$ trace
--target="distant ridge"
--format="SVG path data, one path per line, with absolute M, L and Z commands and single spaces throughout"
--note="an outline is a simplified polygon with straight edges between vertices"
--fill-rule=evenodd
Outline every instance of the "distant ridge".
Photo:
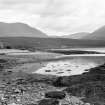
M 87 39 L 96 40 L 105 40 L 105 26 L 102 27 L 98 29 L 92 33 L 83 37 L 83 39 Z
M 26 24 L 22 23 L 8 23 L 0 22 L 0 37 L 13 37 L 11 36 L 16 37 L 42 37 L 40 38 L 45 37 L 47 37 L 47 35 L 39 30 L 35 28 L 33 28 Z
M 68 35 L 62 36 L 62 38 L 66 38 L 75 39 L 81 39 L 86 36 L 90 34 L 91 33 L 83 32 L 79 32 L 81 33 L 77 33 Z

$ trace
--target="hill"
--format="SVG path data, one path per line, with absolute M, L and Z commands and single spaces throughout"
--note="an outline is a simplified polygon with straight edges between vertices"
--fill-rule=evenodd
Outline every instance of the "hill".
M 102 27 L 98 29 L 92 33 L 88 35 L 83 37 L 83 39 L 87 39 L 98 40 L 105 40 L 105 26 Z
M 31 27 L 29 25 L 22 23 L 6 23 L 0 22 L 0 37 L 11 37 L 9 36 L 18 37 L 22 37 L 20 36 L 29 37 L 47 37 L 47 35 L 39 30 Z
M 76 39 L 81 39 L 91 33 L 82 32 L 81 33 L 77 33 L 69 35 L 64 36 L 61 38 L 65 38 Z

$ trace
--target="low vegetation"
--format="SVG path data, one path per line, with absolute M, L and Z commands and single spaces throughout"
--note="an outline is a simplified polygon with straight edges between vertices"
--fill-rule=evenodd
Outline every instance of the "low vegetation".
M 14 59 L 14 57 L 10 59 L 7 57 L 1 57 L 0 62 L 0 66 L 1 70 L 0 73 L 0 103 L 7 104 L 12 104 L 12 103 L 24 105 L 59 105 L 60 102 L 64 103 L 66 98 L 67 98 L 66 103 L 66 105 L 69 105 L 70 103 L 71 102 L 67 101 L 68 99 L 72 100 L 71 96 L 80 97 L 81 97 L 81 100 L 85 103 L 90 103 L 95 105 L 96 103 L 100 105 L 104 105 L 105 103 L 105 98 L 104 100 L 105 94 L 105 64 L 101 65 L 97 67 L 86 70 L 86 72 L 80 75 L 68 76 L 64 76 L 60 77 L 48 75 L 33 74 L 29 74 L 20 70 L 20 71 L 17 72 L 7 69 L 20 63 L 17 61 L 21 59 Z M 78 104 L 78 105 L 82 105 L 79 101 Z M 66 95 L 64 94 L 67 93 Z
M 62 77 L 58 77 L 54 83 L 52 84 L 59 87 L 65 87 L 63 86 L 68 87 L 63 91 L 67 91 L 67 92 L 72 94 L 73 96 L 82 97 L 84 97 L 81 99 L 85 102 L 88 102 L 94 104 L 94 102 L 98 103 L 100 105 L 104 105 L 105 101 L 104 96 L 105 98 L 105 64 L 102 65 L 88 70 L 86 72 L 80 75 L 72 76 Z
M 32 37 L 1 37 L 0 40 L 0 42 L 2 42 L 5 48 L 6 47 L 8 46 L 9 48 L 24 49 L 29 49 L 33 51 L 37 50 L 41 50 L 54 49 L 73 48 L 77 47 L 75 48 L 80 47 L 104 47 L 105 45 L 105 41 L 101 40 L 79 40 L 75 39 L 61 38 L 38 38 L 34 37 L 36 38 Z

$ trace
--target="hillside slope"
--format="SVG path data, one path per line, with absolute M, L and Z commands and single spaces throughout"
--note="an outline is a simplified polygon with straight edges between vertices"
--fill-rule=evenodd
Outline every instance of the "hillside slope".
M 81 33 L 77 33 L 69 35 L 64 36 L 61 38 L 65 38 L 76 39 L 81 39 L 91 33 L 82 32 Z
M 7 37 L 11 36 L 16 37 L 17 35 L 17 37 L 21 36 L 28 37 L 47 37 L 47 35 L 39 30 L 31 27 L 26 24 L 22 23 L 6 23 L 0 22 L 0 37 Z
M 83 37 L 83 39 L 87 39 L 98 40 L 105 40 L 105 26 L 102 27 L 98 29 L 92 33 L 88 35 Z

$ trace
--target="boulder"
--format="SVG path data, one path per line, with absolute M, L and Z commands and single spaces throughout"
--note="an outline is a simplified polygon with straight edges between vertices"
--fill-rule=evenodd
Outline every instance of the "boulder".
M 92 104 L 95 105 L 100 105 L 102 104 L 96 103 Z
M 59 105 L 59 101 L 56 99 L 44 99 L 38 102 L 40 103 L 37 105 Z
M 31 103 L 29 104 L 25 104 L 28 105 L 36 105 L 38 104 Z
M 65 92 L 61 91 L 53 91 L 45 93 L 45 97 L 48 98 L 63 99 L 64 99 L 66 95 Z

